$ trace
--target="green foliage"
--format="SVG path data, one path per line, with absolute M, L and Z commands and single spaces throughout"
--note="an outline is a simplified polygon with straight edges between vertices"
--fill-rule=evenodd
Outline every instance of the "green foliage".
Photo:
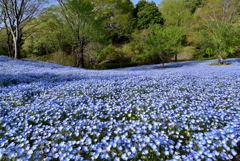
M 65 65 L 72 65 L 80 67 L 93 68 L 113 68 L 126 66 L 168 62 L 173 60 L 173 55 L 177 59 L 181 60 L 192 59 L 192 54 L 194 59 L 210 59 L 215 58 L 220 55 L 223 58 L 239 56 L 240 42 L 240 0 L 162 0 L 158 8 L 154 2 L 149 2 L 145 0 L 140 0 L 135 7 L 130 0 L 58 0 L 59 4 L 47 7 L 43 11 L 39 16 L 34 18 L 29 22 L 23 25 L 22 31 L 23 35 L 22 39 L 22 57 L 31 57 Z M 7 35 L 5 30 L 1 27 L 0 34 L 0 54 L 9 55 L 8 52 Z
M 239 44 L 239 28 L 236 28 L 232 27 L 228 28 L 227 26 L 223 25 L 224 26 L 219 26 L 214 33 L 214 35 L 210 34 L 206 36 L 208 36 L 207 42 L 204 42 L 210 44 L 210 49 L 212 49 L 214 55 L 221 53 L 221 57 L 222 55 L 225 59 L 228 55 L 229 54 L 233 54 L 237 48 L 237 47 Z
M 66 2 L 62 4 L 62 10 L 58 13 L 61 14 L 62 18 L 65 22 L 65 24 L 68 28 L 68 30 L 72 33 L 70 33 L 72 37 L 72 43 L 75 43 L 73 44 L 78 45 L 79 43 L 79 38 L 82 37 L 88 37 L 92 34 L 90 33 L 95 30 L 93 30 L 95 21 L 94 9 L 94 5 L 90 1 L 84 0 L 67 0 Z
M 153 56 L 153 58 L 157 57 L 158 55 L 158 61 L 162 62 L 163 63 L 170 60 L 170 58 L 182 51 L 183 47 L 182 45 L 183 35 L 184 32 L 182 31 L 180 27 L 175 27 L 159 28 L 158 26 L 154 26 L 147 40 L 148 48 L 147 52 Z
M 193 15 L 197 9 L 202 5 L 204 5 L 202 4 L 206 1 L 204 0 L 186 0 L 186 4 L 185 4 L 189 10 L 190 10 Z
M 98 57 L 99 67 L 102 68 L 114 68 L 127 66 L 125 65 L 129 63 L 129 61 L 127 57 L 122 49 L 122 48 L 117 47 L 112 45 L 108 45 L 108 46 L 104 48 Z
M 183 0 L 162 0 L 162 1 L 160 4 L 159 9 L 162 14 L 165 21 L 165 25 L 168 26 L 180 26 L 184 27 L 189 25 L 190 20 L 191 16 L 191 10 L 188 5 L 187 5 L 189 1 Z
M 0 32 L 0 55 L 7 55 L 8 51 L 7 46 L 7 35 L 5 29 L 1 29 Z
M 99 40 L 100 36 L 98 38 L 98 34 L 101 33 L 102 29 L 102 18 L 98 16 L 97 15 L 98 11 L 97 13 L 95 6 L 91 1 L 85 0 L 68 0 L 65 2 L 60 2 L 62 10 L 59 15 L 62 15 L 64 21 L 65 21 L 69 31 L 68 34 L 71 35 L 71 41 L 72 53 L 74 54 L 75 58 L 75 66 L 78 67 L 85 67 L 85 49 L 88 42 L 93 41 Z
M 179 54 L 178 52 L 178 60 L 180 61 L 193 60 L 194 59 L 194 55 L 195 51 L 196 50 L 194 46 L 186 46 L 186 48 L 185 46 Z
M 158 8 L 154 2 L 148 2 L 144 0 L 140 0 L 136 6 L 135 10 L 134 11 L 135 22 L 137 27 L 139 30 L 146 29 L 155 24 L 163 25 L 164 23 L 164 21 L 161 14 L 158 10 Z
M 184 33 L 180 27 L 169 27 L 165 28 L 158 26 L 160 25 L 155 25 L 148 29 L 136 31 L 132 34 L 132 39 L 130 44 L 129 45 L 129 50 L 127 50 L 133 54 L 126 54 L 131 56 L 131 63 L 140 65 L 142 64 L 163 63 L 170 61 L 171 58 L 176 54 L 177 54 L 182 51 L 183 48 L 182 43 L 183 38 L 183 33 Z
M 31 55 L 30 58 L 37 60 L 50 62 L 51 63 L 59 64 L 69 66 L 74 66 L 74 59 L 73 55 L 68 54 L 63 52 L 54 52 L 54 53 L 43 55 Z
M 105 32 L 111 44 L 115 45 L 116 46 L 120 46 L 129 42 L 129 37 L 133 29 L 133 20 L 132 13 L 134 8 L 132 2 L 129 0 L 125 0 L 121 1 L 117 0 L 109 0 L 111 1 L 106 1 L 106 3 L 104 3 L 105 9 L 103 12 L 105 15 Z
M 62 19 L 63 18 L 59 17 L 60 8 L 56 6 L 52 6 L 47 9 L 40 15 L 38 19 L 33 20 L 30 24 L 25 27 L 25 30 L 31 30 L 28 35 L 23 46 L 23 50 L 29 54 L 42 55 L 50 54 L 59 50 L 66 51 L 66 47 L 70 45 L 69 44 L 71 39 L 71 34 L 69 34 L 69 30 L 65 27 L 66 25 Z
M 238 23 L 239 19 L 239 15 L 237 10 L 240 8 L 240 1 L 234 0 L 230 0 L 232 1 L 228 5 L 224 5 L 225 1 L 221 0 L 217 0 L 217 2 L 212 0 L 207 0 L 205 4 L 196 12 L 195 17 L 195 24 L 194 28 L 195 30 L 195 35 L 194 42 L 199 52 L 198 55 L 205 57 L 219 56 L 225 58 L 230 55 L 234 54 L 239 46 L 240 42 L 239 36 L 239 25 Z
M 149 55 L 150 54 L 146 51 L 147 49 L 147 42 L 146 44 L 150 31 L 150 29 L 144 29 L 142 30 L 136 30 L 136 31 L 132 33 L 132 39 L 130 44 L 131 52 L 132 50 L 132 55 L 131 62 L 134 64 L 142 65 L 143 64 L 148 64 L 153 63 L 151 59 L 151 54 Z
M 165 27 L 172 27 L 179 28 L 180 31 L 181 29 L 182 41 L 182 45 L 186 45 L 188 44 L 189 36 L 187 32 L 189 31 L 189 27 L 192 21 L 191 20 L 191 9 L 189 5 L 193 2 L 192 1 L 182 0 L 164 0 L 160 3 L 159 8 L 159 9 L 161 13 L 162 11 L 163 17 L 165 20 Z M 175 61 L 179 60 L 178 59 L 178 54 L 180 53 L 175 52 Z

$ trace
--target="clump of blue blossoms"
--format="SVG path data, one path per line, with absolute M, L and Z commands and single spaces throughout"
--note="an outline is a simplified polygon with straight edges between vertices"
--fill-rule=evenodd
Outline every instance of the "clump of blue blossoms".
M 23 161 L 28 160 L 51 160 L 56 159 L 61 161 L 76 160 L 112 160 L 116 161 L 129 160 L 167 160 L 171 161 L 230 160 L 237 156 L 240 150 L 240 59 L 228 59 L 231 65 L 225 66 L 210 66 L 212 61 L 175 63 L 166 64 L 167 68 L 160 68 L 161 65 L 154 65 L 111 70 L 88 70 L 62 66 L 36 61 L 19 61 L 0 56 L 0 159 Z

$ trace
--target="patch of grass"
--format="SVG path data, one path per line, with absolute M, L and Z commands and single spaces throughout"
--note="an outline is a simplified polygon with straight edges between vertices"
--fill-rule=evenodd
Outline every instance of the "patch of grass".
M 36 60 L 44 61 L 57 64 L 68 66 L 74 66 L 74 59 L 73 55 L 62 52 L 56 52 L 54 53 L 41 56 L 33 55 L 29 58 Z
M 188 46 L 184 47 L 183 51 L 178 54 L 178 61 L 180 61 L 193 60 L 194 56 L 195 48 L 192 46 Z M 171 59 L 174 60 L 174 57 Z

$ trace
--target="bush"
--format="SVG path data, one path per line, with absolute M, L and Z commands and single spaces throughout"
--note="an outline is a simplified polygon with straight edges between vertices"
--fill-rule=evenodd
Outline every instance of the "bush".
M 111 67 L 115 68 L 128 66 L 129 63 L 130 65 L 130 59 L 127 55 L 128 53 L 126 51 L 124 52 L 123 48 L 112 46 L 114 45 L 109 45 L 103 49 L 98 57 L 98 66 L 101 68 L 111 68 Z

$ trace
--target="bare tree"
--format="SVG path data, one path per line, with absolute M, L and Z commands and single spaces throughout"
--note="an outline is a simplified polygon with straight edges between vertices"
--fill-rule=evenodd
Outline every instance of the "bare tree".
M 11 33 L 14 45 L 14 58 L 16 59 L 20 59 L 20 52 L 21 44 L 22 30 L 25 25 L 35 16 L 38 14 L 41 9 L 41 8 L 46 1 L 44 0 L 0 0 L 0 10 L 2 11 L 3 15 L 4 22 L 7 30 Z

